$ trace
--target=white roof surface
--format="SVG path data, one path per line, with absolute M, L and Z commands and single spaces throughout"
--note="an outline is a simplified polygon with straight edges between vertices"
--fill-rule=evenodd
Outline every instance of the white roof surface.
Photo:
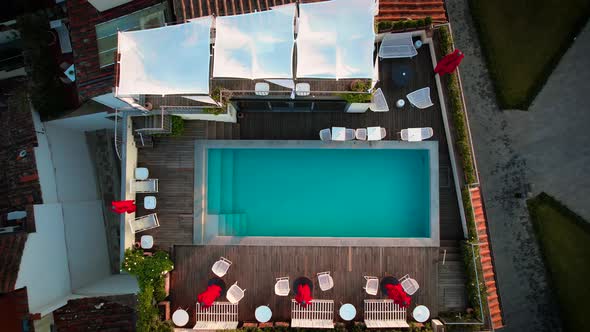
M 118 39 L 118 44 L 120 56 L 120 73 L 117 94 L 121 95 L 152 94 L 156 95 L 179 94 L 209 94 L 210 39 L 211 17 L 204 17 L 187 23 L 153 29 L 125 32 L 119 32 Z
M 292 68 L 294 41 L 294 19 L 296 6 L 294 4 L 277 7 L 267 11 L 231 16 L 216 17 L 216 39 L 215 43 L 213 77 L 219 77 L 246 78 L 250 79 L 265 78 L 293 78 Z
M 334 0 L 330 1 L 305 4 L 300 4 L 297 44 L 297 78 L 372 78 L 374 69 L 373 56 L 375 34 L 374 29 L 374 0 Z

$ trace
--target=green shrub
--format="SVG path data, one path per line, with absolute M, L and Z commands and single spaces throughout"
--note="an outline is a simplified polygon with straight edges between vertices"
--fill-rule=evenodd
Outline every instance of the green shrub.
M 487 304 L 485 295 L 486 293 L 486 288 L 481 267 L 479 256 L 479 250 L 477 246 L 474 246 L 472 251 L 470 244 L 465 242 L 461 246 L 464 264 L 466 269 L 467 282 L 466 287 L 469 304 L 473 310 L 473 318 L 480 320 L 482 316 L 482 309 L 486 310 Z M 480 298 L 481 300 L 481 310 L 480 307 Z M 477 276 L 475 271 L 477 268 Z M 475 265 L 474 262 L 474 257 L 475 259 Z
M 370 90 L 371 86 L 371 85 L 369 81 L 359 80 L 355 80 L 351 85 L 351 91 L 360 92 L 366 92 Z
M 226 113 L 226 110 L 223 108 L 205 108 L 204 107 L 203 112 L 207 114 L 217 115 Z
M 454 72 L 445 76 L 448 95 L 450 111 L 452 118 L 455 140 L 455 145 L 461 158 L 462 162 L 465 180 L 469 183 L 473 183 L 477 182 L 471 151 L 467 126 L 458 78 L 456 72 Z M 440 34 L 440 49 L 443 54 L 448 54 L 452 52 L 452 40 L 447 27 L 443 27 L 439 30 Z
M 369 103 L 371 100 L 371 94 L 367 93 L 341 93 L 343 94 L 339 94 L 339 96 L 349 103 Z
M 414 22 L 416 22 L 416 26 L 419 27 L 424 27 L 425 25 L 425 20 L 423 19 L 419 19 Z
M 407 29 L 415 28 L 416 26 L 416 22 L 413 20 L 407 20 L 403 21 L 404 23 L 404 28 Z
M 432 23 L 432 17 L 428 16 L 424 19 L 424 21 L 426 26 L 430 26 Z
M 392 28 L 393 22 L 391 21 L 379 21 L 377 27 L 378 27 L 378 31 L 384 31 Z
M 176 137 L 181 136 L 184 132 L 184 119 L 183 119 L 179 116 L 173 116 L 175 115 L 171 116 L 171 133 L 168 135 L 171 136 Z
M 161 322 L 159 316 L 159 312 L 156 306 L 156 302 L 163 300 L 166 296 L 165 291 L 165 274 L 173 269 L 173 264 L 169 257 L 168 253 L 161 251 L 157 251 L 151 256 L 144 256 L 142 249 L 126 249 L 125 254 L 124 261 L 121 268 L 137 278 L 140 290 L 138 295 L 137 320 L 137 331 L 142 332 L 165 332 L 172 331 L 172 325 L 168 322 Z
M 399 30 L 404 29 L 404 21 L 397 21 L 395 22 L 394 22 L 392 26 L 394 30 Z

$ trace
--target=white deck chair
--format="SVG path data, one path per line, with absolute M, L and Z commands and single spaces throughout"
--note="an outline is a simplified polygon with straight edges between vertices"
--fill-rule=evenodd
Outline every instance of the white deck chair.
M 424 109 L 434 105 L 430 97 L 430 89 L 431 88 L 427 87 L 412 92 L 406 95 L 407 98 L 410 103 L 414 106 L 420 109 Z
M 157 193 L 158 191 L 158 179 L 151 179 L 149 178 L 145 180 L 132 180 L 131 183 L 131 191 L 137 193 Z
M 389 108 L 386 100 L 381 88 L 378 88 L 372 95 L 371 100 L 371 104 L 370 109 L 374 112 L 388 112 Z
M 378 54 L 380 58 L 405 58 L 412 57 L 416 56 L 418 52 L 415 47 L 413 42 L 411 33 L 390 33 L 385 35 L 380 46 Z
M 319 272 L 321 273 L 317 273 L 318 280 L 320 288 L 322 291 L 326 291 L 332 289 L 334 285 L 334 283 L 333 279 L 330 274 L 330 272 Z
M 328 128 L 320 130 L 319 135 L 321 140 L 324 141 L 331 141 L 331 130 Z
M 310 94 L 310 84 L 308 83 L 297 83 L 295 89 L 296 95 L 299 96 L 309 96 Z
M 136 233 L 151 229 L 156 228 L 160 226 L 159 223 L 156 213 L 152 213 L 147 215 L 136 218 L 134 220 L 130 221 L 130 227 L 133 233 Z
M 367 129 L 365 128 L 357 128 L 355 132 L 355 136 L 357 140 L 367 140 Z
M 386 136 L 386 129 L 382 127 L 381 128 L 381 139 L 384 139 Z
M 232 262 L 227 259 L 223 257 L 219 257 L 221 258 L 213 264 L 212 268 L 212 272 L 219 277 L 223 277 L 227 272 L 231 266 Z
M 410 278 L 409 275 L 405 275 L 405 276 L 399 279 L 401 285 L 405 292 L 410 296 L 416 293 L 416 292 L 419 288 L 419 286 L 418 282 L 414 279 Z
M 275 294 L 278 296 L 288 296 L 290 291 L 289 278 L 290 277 L 281 277 L 283 278 L 278 278 L 276 279 L 275 288 Z
M 366 284 L 364 288 L 367 294 L 372 295 L 377 295 L 379 287 L 379 280 L 377 277 L 369 276 L 363 276 L 366 280 Z
M 347 141 L 356 139 L 355 138 L 355 130 L 353 129 L 349 129 L 347 128 L 345 132 L 345 140 Z
M 420 134 L 418 138 L 413 140 L 414 141 L 420 141 L 431 138 L 433 135 L 433 129 L 430 127 L 426 127 L 422 128 L 414 128 L 402 129 L 400 132 L 401 139 L 404 141 L 409 141 L 409 130 L 412 129 L 418 129 L 420 130 Z
M 237 284 L 237 282 L 235 282 L 227 291 L 226 297 L 229 302 L 233 304 L 237 303 L 244 297 L 245 293 L 245 289 L 240 288 Z
M 255 84 L 255 94 L 259 96 L 267 96 L 269 95 L 270 87 L 268 83 L 264 82 L 259 82 Z

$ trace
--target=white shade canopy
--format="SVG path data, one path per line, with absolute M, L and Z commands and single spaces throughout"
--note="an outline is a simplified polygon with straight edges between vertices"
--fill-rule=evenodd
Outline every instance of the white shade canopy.
M 233 16 L 216 17 L 216 35 L 214 59 L 213 77 L 247 78 L 251 79 L 264 78 L 293 78 L 292 68 L 294 41 L 294 29 L 295 3 L 265 11 Z
M 297 78 L 372 78 L 374 70 L 373 55 L 375 33 L 374 32 L 374 0 L 333 0 L 329 1 L 305 4 L 300 4 L 299 21 L 297 43 Z
M 119 32 L 118 43 L 120 58 L 120 71 L 117 95 L 142 95 L 153 94 L 157 95 L 178 94 L 209 94 L 210 41 L 211 17 L 204 17 L 197 20 L 181 24 L 153 29 L 127 32 Z

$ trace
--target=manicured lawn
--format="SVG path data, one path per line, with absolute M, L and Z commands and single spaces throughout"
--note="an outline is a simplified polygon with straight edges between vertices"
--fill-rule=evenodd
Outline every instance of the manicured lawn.
M 559 304 L 561 317 L 566 331 L 579 331 L 588 330 L 587 319 L 590 308 L 590 225 L 551 197 L 543 193 L 527 202 L 537 237 L 540 243 L 546 266 L 549 272 L 552 288 Z
M 480 39 L 495 86 L 499 104 L 503 109 L 512 108 L 527 109 L 530 104 L 563 54 L 571 44 L 573 39 L 584 25 L 590 15 L 590 0 L 470 0 L 471 12 L 479 32 Z

